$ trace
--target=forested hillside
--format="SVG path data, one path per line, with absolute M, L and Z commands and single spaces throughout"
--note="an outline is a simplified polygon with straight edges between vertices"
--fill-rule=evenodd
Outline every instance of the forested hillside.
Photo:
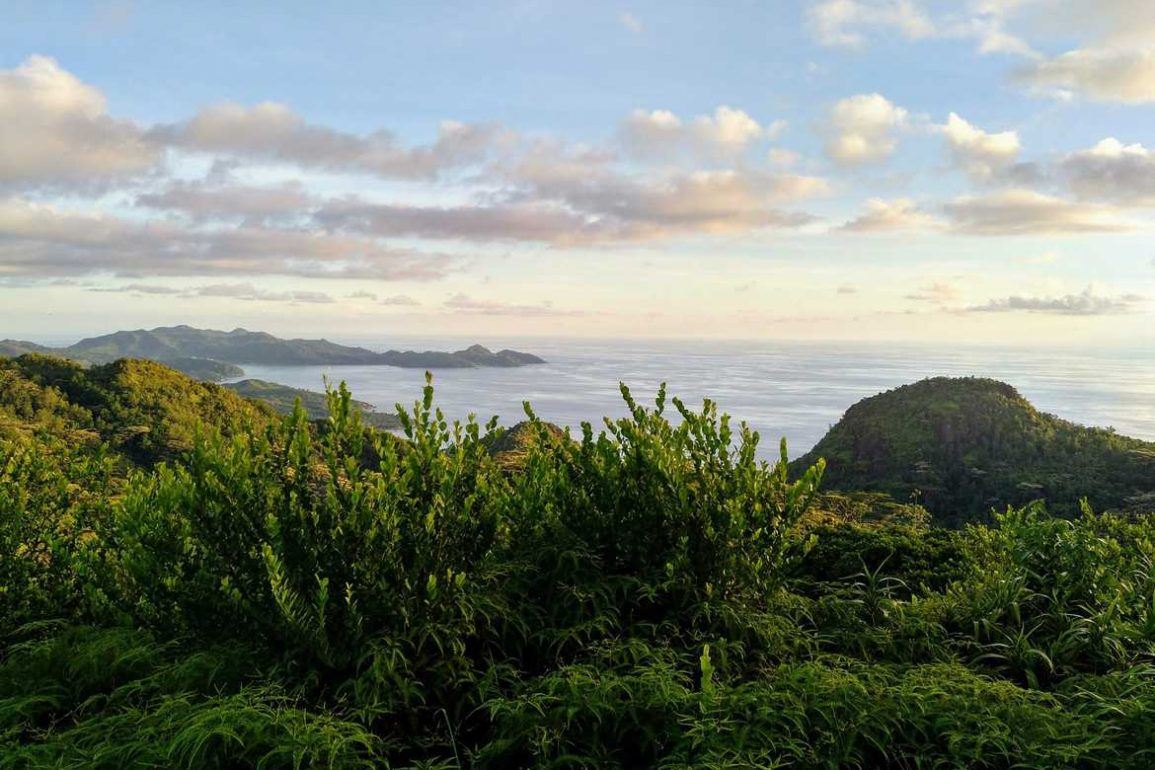
M 405 438 L 366 429 L 344 387 L 329 395 L 330 418 L 314 423 L 301 409 L 282 418 L 217 386 L 199 384 L 154 364 L 120 362 L 88 370 L 33 355 L 0 367 L 0 768 L 748 768 L 1150 768 L 1155 761 L 1155 525 L 1149 515 L 1103 515 L 1089 509 L 1056 519 L 1040 505 L 1001 512 L 988 524 L 953 530 L 931 527 L 923 510 L 875 495 L 822 493 L 824 462 L 803 468 L 757 460 L 760 437 L 707 404 L 695 410 L 662 394 L 648 407 L 623 389 L 629 416 L 570 435 L 529 418 L 515 430 L 447 422 L 436 408 L 432 385 L 400 419 Z M 120 433 L 129 425 L 149 428 L 128 442 Z
M 13 359 L 0 359 L 0 430 L 11 434 L 30 434 L 73 442 L 80 440 L 97 442 L 137 463 L 146 465 L 181 456 L 193 447 L 198 435 L 205 433 L 235 434 L 244 429 L 257 429 L 270 424 L 274 411 L 256 402 L 244 399 L 221 387 L 196 381 L 174 370 L 151 361 L 125 360 L 88 368 L 67 360 L 36 354 L 29 354 Z
M 291 414 L 298 402 L 312 420 L 327 419 L 329 410 L 328 399 L 324 393 L 300 389 L 261 380 L 247 379 L 236 382 L 228 383 L 223 386 L 244 397 L 257 400 L 272 407 L 281 414 Z M 356 400 L 353 405 L 361 412 L 361 419 L 369 426 L 382 429 L 395 429 L 400 426 L 400 422 L 394 413 L 377 412 L 373 405 Z
M 855 404 L 812 451 L 798 461 L 797 468 L 825 457 L 827 485 L 834 489 L 884 492 L 901 501 L 918 501 L 943 522 L 958 523 L 980 519 L 991 511 L 1044 498 L 1053 514 L 1072 515 L 1079 510 L 1080 500 L 1086 497 L 1096 509 L 1128 509 L 1140 506 L 1155 489 L 1155 444 L 1122 436 L 1108 430 L 1084 427 L 1038 411 L 1011 386 L 992 380 L 935 378 L 904 386 Z

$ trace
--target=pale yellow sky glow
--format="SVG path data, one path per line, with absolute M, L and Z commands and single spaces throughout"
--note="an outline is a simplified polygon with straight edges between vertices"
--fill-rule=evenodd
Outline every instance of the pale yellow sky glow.
M 0 71 L 0 336 L 65 336 L 177 323 L 219 327 L 246 326 L 290 334 L 850 339 L 1155 345 L 1155 134 L 1155 12 L 1130 0 L 938 3 L 879 0 L 817 0 L 766 6 L 762 40 L 728 10 L 707 21 L 679 6 L 510 12 L 505 26 L 435 30 L 407 17 L 395 23 L 415 31 L 410 49 L 384 52 L 349 41 L 364 66 L 328 69 L 306 55 L 309 25 L 285 20 L 279 34 L 300 44 L 272 48 L 256 40 L 232 70 L 206 62 L 192 79 L 192 61 L 144 45 L 170 21 L 157 9 L 135 9 L 114 29 L 50 27 L 25 18 L 0 37 L 9 47 Z M 534 42 L 587 39 L 593 34 L 603 45 L 602 59 L 578 62 L 545 59 Z M 95 43 L 103 35 L 134 52 L 139 66 L 129 73 Z M 449 54 L 476 57 L 477 72 L 447 68 Z M 386 71 L 407 82 L 407 88 L 366 87 Z M 666 71 L 638 68 L 641 61 L 663 62 Z

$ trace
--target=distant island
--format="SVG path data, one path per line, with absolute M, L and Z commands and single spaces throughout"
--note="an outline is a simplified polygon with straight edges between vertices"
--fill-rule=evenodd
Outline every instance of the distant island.
M 283 339 L 264 332 L 254 332 L 239 328 L 228 332 L 181 326 L 125 331 L 84 339 L 70 346 L 54 348 L 20 340 L 0 340 L 0 356 L 17 356 L 28 352 L 52 355 L 90 364 L 102 364 L 125 358 L 154 360 L 202 380 L 217 382 L 245 376 L 239 365 L 379 365 L 409 368 L 428 368 L 516 367 L 546 363 L 536 355 L 505 349 L 496 352 L 477 344 L 455 352 L 391 350 L 379 353 L 362 347 L 347 346 L 321 339 Z

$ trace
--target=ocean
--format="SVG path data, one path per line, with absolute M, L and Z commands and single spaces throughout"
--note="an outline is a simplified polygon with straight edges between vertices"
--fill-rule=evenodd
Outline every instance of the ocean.
M 931 376 L 983 376 L 1009 382 L 1039 409 L 1081 424 L 1112 428 L 1126 435 L 1155 441 L 1155 350 L 1090 349 L 859 343 L 797 343 L 738 341 L 617 341 L 509 339 L 488 347 L 509 347 L 543 356 L 548 364 L 518 368 L 443 369 L 434 371 L 435 401 L 451 419 L 474 413 L 482 420 L 496 414 L 505 426 L 524 419 L 523 401 L 529 401 L 540 418 L 575 429 L 585 420 L 600 426 L 603 417 L 625 414 L 617 383 L 624 382 L 639 401 L 651 403 L 661 381 L 668 382 L 668 392 L 695 406 L 705 397 L 717 401 L 720 409 L 761 432 L 763 456 L 775 454 L 779 437 L 786 437 L 792 457 L 806 452 L 857 400 Z M 356 397 L 389 412 L 397 401 L 409 405 L 421 395 L 425 372 L 384 366 L 293 367 L 245 365 L 246 376 L 314 390 L 323 389 L 323 380 L 346 381 Z M 394 340 L 339 340 L 373 349 L 459 349 L 467 343 L 446 339 Z

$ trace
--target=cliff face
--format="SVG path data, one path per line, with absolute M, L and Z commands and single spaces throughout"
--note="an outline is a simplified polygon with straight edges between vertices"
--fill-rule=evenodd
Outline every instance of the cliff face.
M 823 456 L 828 462 L 824 486 L 842 491 L 882 491 L 901 500 L 917 499 L 940 521 L 953 524 L 987 517 L 989 510 L 1045 498 L 1054 514 L 1071 515 L 1084 495 L 1096 509 L 1125 507 L 1130 499 L 1155 490 L 1155 444 L 1120 436 L 1108 430 L 1083 427 L 1038 411 L 1011 386 L 992 380 L 973 378 L 932 378 L 863 400 L 852 407 L 807 456 L 796 461 L 801 467 Z

